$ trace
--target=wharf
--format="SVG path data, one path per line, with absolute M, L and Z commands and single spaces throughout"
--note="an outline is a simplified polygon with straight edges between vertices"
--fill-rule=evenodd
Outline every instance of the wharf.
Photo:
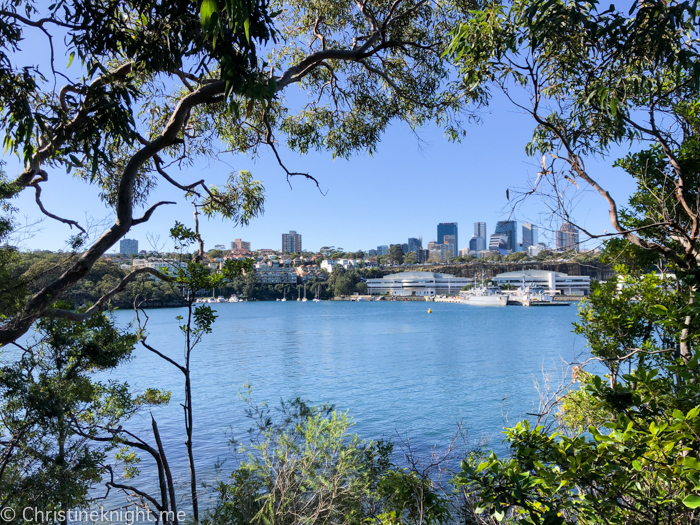
M 559 306 L 568 306 L 572 303 L 561 301 L 540 301 L 509 297 L 507 304 L 509 306 L 519 306 L 536 307 Z

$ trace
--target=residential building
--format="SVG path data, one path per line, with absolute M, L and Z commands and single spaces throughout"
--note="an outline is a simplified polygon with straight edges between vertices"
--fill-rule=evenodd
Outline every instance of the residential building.
M 342 267 L 346 270 L 358 266 L 362 262 L 361 260 L 347 259 L 330 259 L 326 260 L 323 260 L 320 265 L 320 269 L 327 271 L 328 273 L 332 273 L 333 269 L 336 265 L 340 265 Z
M 464 248 L 459 250 L 459 256 L 461 257 L 465 257 L 471 255 L 472 255 L 470 248 Z
M 302 253 L 302 236 L 295 231 L 291 230 L 288 234 L 282 234 L 282 253 Z
M 437 243 L 443 244 L 446 242 L 444 238 L 447 235 L 454 236 L 454 242 L 450 244 L 454 244 L 453 256 L 457 256 L 458 242 L 458 223 L 454 223 L 439 223 L 437 227 Z
M 474 280 L 469 278 L 455 276 L 448 274 L 428 272 L 402 272 L 388 275 L 382 278 L 367 279 L 367 287 L 369 295 L 377 295 L 386 294 L 400 296 L 420 296 L 457 295 L 463 286 L 474 284 Z
M 539 270 L 526 270 L 521 271 L 502 273 L 491 279 L 498 284 L 510 284 L 516 286 L 520 286 L 525 285 L 534 288 L 543 288 L 548 291 L 553 292 L 557 292 L 564 295 L 588 295 L 590 292 L 590 276 L 570 276 L 564 273 L 551 271 Z
M 420 248 L 416 252 L 416 263 L 426 263 L 430 255 L 429 250 Z
M 120 242 L 120 254 L 125 255 L 133 255 L 139 253 L 138 246 L 138 241 L 133 239 L 122 239 Z
M 557 251 L 567 251 L 571 250 L 575 251 L 579 251 L 579 231 L 575 226 L 568 222 L 565 222 L 556 233 L 556 247 Z
M 528 251 L 529 247 L 533 246 L 537 246 L 538 242 L 538 227 L 530 223 L 522 223 L 522 251 Z
M 235 239 L 231 244 L 231 250 L 250 251 L 251 251 L 251 243 L 246 241 L 242 241 L 241 239 Z
M 163 273 L 173 272 L 177 268 L 185 265 L 186 264 L 175 260 L 151 257 L 146 259 L 133 259 L 132 264 L 132 269 L 151 268 Z M 158 278 L 155 275 L 149 274 L 147 278 L 154 279 Z
M 484 237 L 474 235 L 469 242 L 469 250 L 472 251 L 477 251 L 475 252 L 486 250 L 486 238 Z M 484 223 L 476 223 L 479 224 L 486 224 Z
M 258 263 L 254 266 L 258 284 L 297 284 L 297 275 L 295 269 L 278 265 L 280 264 L 274 261 Z
M 420 238 L 408 238 L 408 251 L 406 252 L 416 252 L 416 254 L 419 249 L 422 249 L 422 237 L 418 237 Z
M 518 245 L 517 222 L 513 220 L 509 221 L 498 221 L 496 227 L 495 234 L 505 234 L 507 238 L 506 241 L 506 249 L 509 253 L 518 251 Z
M 484 239 L 488 238 L 487 237 L 487 227 L 485 222 L 475 222 L 474 225 L 474 237 L 480 237 Z

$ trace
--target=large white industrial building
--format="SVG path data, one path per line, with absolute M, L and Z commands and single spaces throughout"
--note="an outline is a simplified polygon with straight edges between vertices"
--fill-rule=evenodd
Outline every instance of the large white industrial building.
M 590 292 L 590 276 L 570 276 L 564 273 L 551 271 L 539 270 L 525 270 L 499 274 L 491 280 L 500 285 L 505 284 L 510 284 L 517 287 L 526 286 L 541 288 L 553 292 L 557 291 L 561 294 L 566 295 L 588 295 Z
M 453 295 L 458 294 L 463 286 L 475 284 L 472 278 L 458 277 L 449 274 L 429 272 L 403 272 L 388 275 L 382 278 L 367 279 L 368 294 L 377 295 L 387 294 L 397 296 L 420 296 Z

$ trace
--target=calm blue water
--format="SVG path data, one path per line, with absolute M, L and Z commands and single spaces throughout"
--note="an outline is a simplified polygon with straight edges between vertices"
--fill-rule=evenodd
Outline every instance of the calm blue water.
M 492 448 L 502 451 L 500 432 L 504 424 L 504 413 L 512 424 L 536 406 L 537 396 L 532 379 L 542 377 L 542 368 L 553 370 L 585 349 L 585 342 L 571 332 L 577 306 L 546 308 L 500 307 L 493 308 L 441 303 L 405 302 L 285 302 L 214 304 L 219 316 L 213 331 L 194 352 L 193 367 L 196 454 L 200 480 L 212 476 L 215 461 L 228 456 L 227 433 L 243 439 L 250 424 L 244 416 L 244 405 L 237 395 L 246 381 L 252 385 L 254 401 L 273 403 L 298 396 L 314 403 L 329 402 L 350 413 L 356 423 L 354 430 L 365 438 L 392 437 L 398 432 L 423 447 L 446 445 L 461 420 L 474 440 L 490 435 Z M 174 367 L 139 347 L 133 360 L 113 376 L 127 379 L 135 391 L 151 387 L 173 390 L 171 406 L 154 410 L 172 467 L 184 475 L 186 463 L 182 408 L 182 375 Z M 169 356 L 182 361 L 184 343 L 173 318 L 185 309 L 149 310 L 148 342 Z M 129 427 L 147 433 L 151 422 L 145 415 L 130 421 Z M 125 325 L 134 317 L 131 311 L 116 312 L 118 322 Z

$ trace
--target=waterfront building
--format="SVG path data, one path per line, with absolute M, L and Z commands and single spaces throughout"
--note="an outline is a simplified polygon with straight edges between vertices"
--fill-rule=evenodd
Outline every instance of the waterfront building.
M 428 272 L 400 272 L 402 273 L 391 274 L 381 278 L 367 279 L 367 287 L 369 295 L 378 295 L 387 294 L 395 296 L 424 296 L 447 295 L 457 295 L 464 285 L 474 285 L 474 280 L 466 277 L 457 277 L 449 274 Z
M 522 228 L 522 251 L 528 251 L 531 246 L 537 246 L 538 242 L 538 227 L 530 223 L 523 223 Z
M 565 273 L 541 270 L 526 270 L 512 272 L 502 273 L 491 279 L 498 284 L 509 284 L 518 287 L 524 285 L 534 288 L 543 288 L 548 291 L 553 292 L 557 292 L 564 295 L 588 295 L 590 292 L 590 276 L 570 276 Z
M 134 255 L 139 253 L 138 246 L 138 241 L 133 239 L 122 239 L 120 242 L 120 255 Z
M 260 284 L 297 284 L 297 275 L 295 269 L 288 267 L 282 266 L 276 261 L 271 261 L 267 262 L 262 262 L 254 265 L 257 281 Z
M 517 222 L 513 220 L 509 221 L 498 221 L 496 227 L 495 234 L 506 234 L 506 249 L 509 253 L 517 251 L 518 247 Z
M 186 266 L 185 264 L 175 260 L 160 258 L 155 258 L 151 257 L 146 259 L 133 259 L 132 264 L 132 269 L 151 268 L 163 273 L 168 273 L 180 267 Z M 157 279 L 157 277 L 151 274 L 147 274 L 149 279 Z M 219 268 L 218 264 L 215 268 Z
M 437 241 L 439 244 L 443 244 L 446 242 L 444 237 L 448 235 L 450 236 L 454 236 L 454 242 L 449 242 L 454 245 L 453 256 L 457 256 L 458 240 L 458 223 L 454 223 L 439 223 L 437 227 Z
M 571 251 L 569 250 L 578 251 L 579 249 L 579 231 L 575 226 L 568 222 L 565 222 L 556 233 L 556 247 L 557 251 Z
M 486 238 L 484 237 L 474 235 L 470 240 L 469 245 L 469 251 L 477 251 L 475 252 L 486 250 Z M 484 223 L 477 223 L 480 224 L 486 224 Z
M 489 248 L 488 248 L 490 252 L 497 252 L 502 255 L 506 255 L 508 253 L 507 244 L 507 235 L 502 233 L 495 233 L 490 236 Z
M 487 226 L 485 222 L 475 222 L 474 225 L 474 237 L 480 237 L 484 239 L 488 238 L 487 237 Z
M 408 252 L 416 252 L 416 254 L 419 249 L 422 249 L 422 237 L 417 237 L 419 238 L 408 238 Z
M 282 253 L 302 253 L 302 236 L 295 231 L 291 231 L 287 234 L 282 234 Z
M 246 241 L 242 241 L 241 239 L 235 239 L 231 244 L 231 251 L 236 250 L 250 252 L 251 250 L 251 243 Z

